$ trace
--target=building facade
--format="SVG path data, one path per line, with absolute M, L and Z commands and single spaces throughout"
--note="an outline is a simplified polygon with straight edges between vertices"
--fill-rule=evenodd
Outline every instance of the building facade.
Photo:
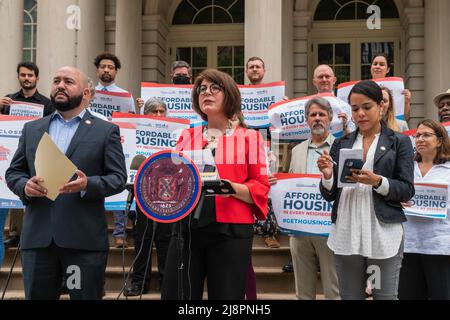
M 0 80 L 0 95 L 17 90 L 16 64 L 23 59 L 36 61 L 41 70 L 39 88 L 44 94 L 48 94 L 53 73 L 62 65 L 75 65 L 95 79 L 93 59 L 99 52 L 110 51 L 118 55 L 124 65 L 117 78 L 117 83 L 139 97 L 140 81 L 169 82 L 171 62 L 178 59 L 187 60 L 194 67 L 194 75 L 209 67 L 218 68 L 231 74 L 237 82 L 243 83 L 245 62 L 250 56 L 260 56 L 266 61 L 266 81 L 286 80 L 288 97 L 303 96 L 314 92 L 311 81 L 313 70 L 318 63 L 327 63 L 333 67 L 340 82 L 367 78 L 372 53 L 382 51 L 388 53 L 393 63 L 392 76 L 404 77 L 406 86 L 413 92 L 410 127 L 425 117 L 436 118 L 436 110 L 432 103 L 434 95 L 450 88 L 450 1 L 446 0 L 210 0 L 0 0 L 0 27 L 8 32 L 0 33 L 0 65 L 3 71 Z M 369 5 L 376 5 L 381 11 L 367 11 Z

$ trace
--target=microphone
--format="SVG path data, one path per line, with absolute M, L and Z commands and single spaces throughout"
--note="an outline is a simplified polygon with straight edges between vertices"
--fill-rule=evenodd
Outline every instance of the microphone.
M 136 155 L 132 160 L 132 161 L 130 165 L 130 169 L 133 170 L 138 170 L 141 165 L 146 159 L 147 158 L 143 155 Z
M 137 171 L 140 167 L 142 163 L 146 160 L 146 157 L 142 155 L 136 155 L 132 160 L 131 164 L 130 165 L 130 170 Z M 126 187 L 126 190 L 130 191 L 134 189 L 134 184 L 132 183 L 127 183 L 125 189 Z
M 129 215 L 130 210 L 134 197 L 134 185 L 132 184 L 128 184 L 127 183 L 126 188 L 128 191 L 128 195 L 126 203 L 125 214 Z M 132 160 L 131 164 L 130 165 L 130 170 L 138 170 L 143 162 L 147 159 L 144 155 L 136 155 Z

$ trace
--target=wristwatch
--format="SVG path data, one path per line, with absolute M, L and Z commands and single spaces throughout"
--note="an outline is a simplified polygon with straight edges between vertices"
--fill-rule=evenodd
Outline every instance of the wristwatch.
M 381 186 L 381 185 L 383 181 L 383 177 L 382 179 L 381 175 L 379 181 L 377 185 L 372 188 L 377 189 Z

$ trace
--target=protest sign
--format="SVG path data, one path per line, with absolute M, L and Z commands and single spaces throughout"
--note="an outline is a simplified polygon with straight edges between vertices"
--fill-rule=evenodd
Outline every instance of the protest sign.
M 278 179 L 277 184 L 271 187 L 270 194 L 275 215 L 281 231 L 288 234 L 326 236 L 328 236 L 332 226 L 331 217 L 332 203 L 328 202 L 322 197 L 319 187 L 321 176 L 317 175 L 287 174 L 277 174 L 274 176 Z

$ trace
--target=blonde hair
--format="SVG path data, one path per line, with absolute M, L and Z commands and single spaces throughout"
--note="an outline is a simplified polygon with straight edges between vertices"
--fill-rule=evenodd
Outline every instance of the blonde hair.
M 395 115 L 395 111 L 393 97 L 392 92 L 389 88 L 382 86 L 381 87 L 382 91 L 384 91 L 388 94 L 389 98 L 389 105 L 385 105 L 386 110 L 387 110 L 385 114 L 383 116 L 383 121 L 385 121 L 387 125 L 387 127 L 394 131 L 399 132 L 401 132 L 400 128 L 397 122 Z

